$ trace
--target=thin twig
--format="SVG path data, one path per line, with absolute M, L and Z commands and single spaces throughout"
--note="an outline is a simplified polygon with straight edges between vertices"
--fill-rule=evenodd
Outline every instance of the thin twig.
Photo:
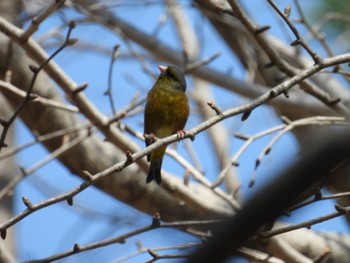
M 188 244 L 170 246 L 157 248 L 153 248 L 150 250 L 154 251 L 158 251 L 171 250 L 175 249 L 182 250 L 188 249 L 202 245 L 202 243 L 186 243 Z M 147 248 L 141 247 L 138 250 L 128 255 L 122 257 L 112 262 L 113 263 L 120 263 L 125 261 L 129 259 L 137 256 L 141 254 L 147 253 L 149 249 Z
M 325 200 L 341 198 L 342 197 L 348 197 L 350 196 L 350 192 L 342 192 L 344 193 L 340 193 L 329 195 L 314 195 L 314 197 L 297 204 L 293 206 L 288 209 L 288 212 L 293 211 L 297 209 L 301 208 L 313 203 Z
M 31 69 L 34 73 L 24 99 L 22 101 L 17 107 L 14 112 L 8 121 L 2 120 L 1 125 L 3 126 L 3 130 L 1 134 L 0 141 L 0 151 L 1 153 L 1 149 L 5 146 L 5 139 L 8 131 L 10 127 L 16 118 L 27 103 L 33 98 L 31 93 L 33 89 L 38 75 L 43 68 L 57 55 L 66 47 L 75 43 L 77 41 L 75 40 L 70 38 L 71 33 L 76 23 L 72 22 L 69 24 L 69 28 L 64 43 L 50 56 L 38 67 L 36 67 L 32 66 Z
M 289 27 L 293 33 L 295 35 L 296 39 L 291 45 L 298 45 L 300 44 L 309 54 L 312 58 L 314 60 L 315 64 L 322 62 L 322 58 L 317 53 L 317 52 L 312 49 L 311 46 L 308 45 L 301 36 L 299 32 L 294 25 L 287 15 L 284 14 L 277 6 L 274 2 L 273 0 L 267 0 L 272 7 L 280 16 L 285 22 Z
M 347 212 L 338 210 L 338 211 L 313 219 L 300 223 L 286 226 L 275 229 L 268 231 L 259 233 L 257 237 L 265 238 L 267 238 L 292 231 L 303 228 L 309 228 L 314 225 L 317 224 L 321 223 L 340 216 L 343 216 Z M 256 238 L 256 237 L 253 237 L 253 239 Z
M 253 174 L 250 180 L 249 185 L 251 187 L 255 184 L 255 180 L 256 171 L 260 165 L 263 158 L 271 151 L 272 147 L 283 135 L 292 130 L 301 126 L 312 125 L 340 125 L 349 126 L 350 124 L 350 123 L 345 121 L 347 120 L 343 117 L 319 116 L 314 116 L 316 117 L 311 117 L 298 120 L 287 123 L 270 141 L 264 148 L 259 155 L 255 162 L 256 164 L 254 169 Z
M 32 93 L 30 103 L 39 103 L 43 105 L 63 110 L 74 113 L 78 113 L 80 111 L 77 107 L 70 105 L 65 104 L 54 100 L 48 99 Z M 11 83 L 0 80 L 0 89 L 6 90 L 6 92 L 10 92 L 23 99 L 26 97 L 26 92 L 12 85 Z
M 340 125 L 350 125 L 350 123 L 346 122 L 345 117 L 340 117 L 316 116 L 293 121 L 288 121 L 288 123 L 276 126 L 261 132 L 252 136 L 237 134 L 236 137 L 240 138 L 245 140 L 245 142 L 234 155 L 231 160 L 224 169 L 223 168 L 216 180 L 212 185 L 212 189 L 218 186 L 223 182 L 228 170 L 233 166 L 238 166 L 239 164 L 238 160 L 240 157 L 253 142 L 260 138 L 268 135 L 275 132 L 280 131 L 280 132 L 276 134 L 264 148 L 259 155 L 255 162 L 255 167 L 251 178 L 249 184 L 250 188 L 254 185 L 255 181 L 255 177 L 257 168 L 259 167 L 264 156 L 268 154 L 271 150 L 273 145 L 285 134 L 291 130 L 301 126 L 310 125 L 329 125 L 333 124 Z
M 324 36 L 317 31 L 309 22 L 307 18 L 304 13 L 303 9 L 301 7 L 299 0 L 294 0 L 296 7 L 300 16 L 300 22 L 304 24 L 309 31 L 320 43 L 323 47 L 324 49 L 327 53 L 329 57 L 333 56 L 335 55 L 330 47 L 326 41 Z
M 190 164 L 181 156 L 175 151 L 171 149 L 167 149 L 166 152 L 169 156 L 173 157 L 177 162 L 186 168 L 186 170 L 190 172 L 196 180 L 209 189 L 211 189 L 215 194 L 228 202 L 234 209 L 239 210 L 240 208 L 240 204 L 234 199 L 229 195 L 220 189 L 215 189 L 211 187 L 211 185 L 210 181 L 206 178 L 196 169 Z
M 64 5 L 65 1 L 66 0 L 57 0 L 52 2 L 54 3 L 38 16 L 33 18 L 32 21 L 32 22 L 28 28 L 24 31 L 21 37 L 21 41 L 24 42 L 26 42 L 30 36 L 32 36 L 38 29 L 40 24 L 45 20 L 52 14 L 57 10 Z
M 255 25 L 254 23 L 236 0 L 228 0 L 228 1 L 237 17 L 244 25 L 253 36 L 261 47 L 266 53 L 269 58 L 273 64 L 277 66 L 283 73 L 290 77 L 297 75 L 300 70 L 295 68 L 288 63 L 284 60 L 282 60 L 276 50 L 272 48 L 269 42 L 267 37 L 259 31 L 261 27 Z M 326 105 L 336 111 L 344 115 L 349 115 L 350 111 L 346 105 L 340 101 L 337 101 L 337 103 L 333 103 L 337 98 L 332 98 L 330 94 L 320 89 L 314 84 L 306 79 L 299 83 L 303 89 L 305 91 L 318 99 Z M 315 64 L 322 64 L 322 59 L 318 61 L 317 55 L 313 54 L 315 59 L 319 62 Z M 273 3 L 271 0 L 267 0 L 270 2 Z M 281 14 L 285 17 L 283 13 Z M 310 52 L 312 53 L 312 49 Z
M 26 263 L 32 263 L 49 262 L 68 257 L 74 254 L 79 253 L 90 250 L 118 243 L 122 244 L 126 242 L 126 240 L 132 237 L 155 229 L 164 228 L 179 228 L 195 226 L 206 226 L 223 222 L 222 220 L 208 220 L 206 221 L 188 221 L 168 223 L 151 224 L 137 229 L 124 234 L 117 237 L 106 240 L 93 243 L 86 245 L 81 245 L 75 244 L 73 248 L 65 252 L 59 253 L 49 257 L 37 260 L 26 261 Z
M 133 115 L 133 111 L 135 110 L 146 101 L 146 97 L 139 98 L 139 94 L 136 94 L 130 102 L 130 103 L 117 113 L 113 117 L 109 119 L 108 124 L 109 125 L 115 122 L 119 122 L 122 119 L 128 116 L 132 116 Z
M 184 145 L 187 152 L 189 156 L 190 160 L 192 160 L 192 162 L 196 170 L 200 171 L 202 174 L 204 170 L 197 153 L 195 151 L 192 143 L 188 143 L 190 142 L 186 140 L 185 142 L 184 140 Z
M 104 94 L 104 95 L 108 96 L 113 115 L 116 115 L 116 110 L 112 92 L 112 85 L 113 87 L 112 81 L 113 73 L 113 69 L 115 62 L 119 56 L 119 50 L 120 46 L 119 44 L 114 47 L 111 58 L 108 74 L 108 87 Z
M 19 183 L 22 178 L 29 175 L 33 173 L 54 159 L 71 149 L 75 146 L 80 143 L 91 135 L 91 131 L 88 131 L 88 132 L 68 142 L 63 144 L 63 145 L 41 160 L 37 163 L 33 165 L 29 168 L 25 170 L 23 169 L 20 171 L 22 172 L 17 175 L 15 175 L 9 183 L 4 187 L 0 190 L 0 200 L 7 196 L 6 195 L 12 191 L 15 186 Z
M 186 73 L 192 73 L 190 72 L 202 66 L 206 65 L 210 63 L 216 59 L 220 56 L 221 56 L 221 52 L 217 52 L 207 58 L 205 58 L 201 60 L 194 62 L 190 63 L 192 64 L 187 64 L 185 70 Z
M 255 135 L 251 136 L 242 135 L 240 134 L 236 135 L 237 138 L 237 136 L 241 139 L 247 140 L 245 142 L 231 159 L 231 160 L 222 170 L 218 176 L 216 180 L 212 185 L 213 186 L 210 187 L 215 188 L 222 184 L 227 173 L 232 166 L 239 166 L 238 158 L 239 160 L 239 158 L 250 145 L 257 139 L 267 135 L 283 128 L 284 126 L 285 125 L 280 125 L 261 132 Z
M 34 134 L 34 136 L 36 136 L 35 140 L 25 143 L 22 145 L 16 146 L 12 148 L 7 149 L 1 154 L 0 159 L 1 160 L 2 160 L 19 152 L 25 149 L 38 143 L 46 142 L 46 141 L 72 133 L 85 129 L 89 129 L 93 126 L 90 123 L 87 123 L 74 127 L 69 128 L 55 131 L 54 132 L 43 135 L 37 136 Z

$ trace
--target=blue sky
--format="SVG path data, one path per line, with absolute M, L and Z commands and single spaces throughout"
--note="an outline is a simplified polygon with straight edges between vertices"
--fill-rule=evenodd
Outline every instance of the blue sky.
M 16 239 L 18 243 L 18 261 L 45 257 L 71 248 L 74 243 L 85 244 L 114 237 L 150 223 L 151 217 L 141 213 L 94 188 L 90 188 L 74 198 L 74 206 L 70 207 L 64 202 L 39 211 L 26 218 L 16 225 Z M 107 88 L 107 76 L 110 57 L 94 52 L 81 52 L 69 47 L 57 56 L 56 61 L 75 82 L 80 83 L 89 82 L 89 87 L 84 92 L 104 114 L 111 115 L 107 97 L 102 94 Z M 298 149 L 292 136 L 287 134 L 274 147 L 269 155 L 263 161 L 257 173 L 256 186 L 250 190 L 247 185 L 255 164 L 255 159 L 271 138 L 270 136 L 255 142 L 240 159 L 242 165 L 238 169 L 242 182 L 242 189 L 245 197 L 249 197 L 275 176 L 286 164 L 286 160 L 291 161 L 296 157 Z M 82 181 L 72 174 L 57 161 L 53 161 L 25 179 L 16 187 L 15 202 L 15 214 L 25 209 L 20 197 L 27 196 L 33 204 L 73 188 Z M 137 251 L 136 242 L 140 240 L 145 247 L 158 247 L 199 241 L 195 238 L 176 230 L 161 229 L 132 238 L 122 245 L 118 244 L 70 257 L 58 262 L 108 262 Z M 114 97 L 117 108 L 119 109 L 128 104 L 134 93 L 140 93 L 144 96 L 154 81 L 141 70 L 139 64 L 133 59 L 119 59 L 114 68 Z M 241 66 L 212 29 L 208 22 L 199 17 L 195 9 L 191 8 L 189 14 L 197 27 L 199 35 L 203 37 L 203 50 L 200 57 L 205 58 L 221 50 L 222 55 L 209 66 L 224 71 L 232 69 L 233 76 L 243 80 L 245 76 Z M 224 122 L 231 134 L 238 132 L 252 135 L 279 124 L 279 120 L 275 118 L 273 111 L 267 107 L 262 107 L 252 113 L 247 121 L 242 123 L 239 116 Z M 149 33 L 154 32 L 159 16 L 165 11 L 162 4 L 136 7 L 131 5 L 118 7 L 115 12 L 121 17 Z M 120 52 L 125 53 L 127 49 L 121 40 L 115 35 L 99 26 L 78 23 L 73 32 L 73 37 L 78 37 L 80 42 L 96 44 L 111 50 L 115 44 L 121 44 Z M 321 205 L 317 204 L 295 213 L 289 218 L 282 218 L 287 222 L 298 222 L 334 211 L 333 201 L 324 201 Z M 47 155 L 47 152 L 41 145 L 36 145 L 18 154 L 18 163 L 27 168 Z M 216 103 L 224 109 L 240 105 L 247 101 L 217 87 L 213 87 Z M 199 150 L 199 158 L 204 165 L 205 173 L 212 181 L 218 173 L 217 167 L 211 161 L 212 157 L 209 150 Z M 253 18 L 264 24 L 272 24 L 273 14 L 268 10 L 266 1 L 253 1 L 255 10 L 262 10 Z M 167 21 L 157 36 L 175 48 L 179 46 L 171 21 Z M 347 224 L 340 218 L 315 226 L 314 229 L 348 232 Z M 61 23 L 59 15 L 54 15 L 42 24 L 35 37 L 40 36 Z M 24 125 L 18 120 L 17 125 L 17 145 L 34 139 Z M 142 114 L 124 120 L 135 129 L 142 132 Z M 193 144 L 195 149 L 206 147 L 207 136 L 205 132 L 197 136 Z M 163 168 L 176 174 L 178 167 L 170 158 L 166 158 Z M 198 124 L 200 120 L 194 111 L 192 112 L 186 127 L 191 128 Z M 234 138 L 230 146 L 233 154 L 243 142 Z M 149 255 L 145 254 L 125 262 L 141 262 L 150 259 Z M 282 31 L 274 24 L 270 32 L 280 37 Z M 157 65 L 165 62 L 156 61 L 150 65 L 157 74 Z M 81 17 L 74 12 L 69 11 L 67 17 Z M 179 153 L 185 153 L 183 144 L 178 144 Z M 282 8 L 286 5 L 287 1 L 277 1 Z M 189 92 L 191 92 L 191 80 L 188 76 Z M 52 53 L 53 49 L 48 49 L 48 53 Z M 181 1 L 187 5 L 189 1 Z M 130 81 L 130 76 L 136 79 Z M 143 142 L 138 142 L 143 148 Z M 170 260 L 166 262 L 179 262 Z

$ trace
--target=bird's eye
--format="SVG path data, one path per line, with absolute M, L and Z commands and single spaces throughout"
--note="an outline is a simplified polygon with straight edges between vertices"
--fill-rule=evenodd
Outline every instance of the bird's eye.
M 178 79 L 176 75 L 170 70 L 169 69 L 166 71 L 166 75 L 176 80 Z

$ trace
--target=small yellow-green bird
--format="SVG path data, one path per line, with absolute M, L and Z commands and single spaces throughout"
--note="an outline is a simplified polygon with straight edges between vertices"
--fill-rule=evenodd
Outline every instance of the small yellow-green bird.
M 161 73 L 150 91 L 148 92 L 144 115 L 144 133 L 146 136 L 146 147 L 155 141 L 150 139 L 150 137 L 164 138 L 176 133 L 180 136 L 184 134 L 182 130 L 186 123 L 190 109 L 187 97 L 185 93 L 186 89 L 186 82 L 182 72 L 177 66 L 158 66 Z M 164 146 L 152 152 L 147 156 L 147 160 L 150 161 L 150 168 L 146 182 L 148 183 L 154 180 L 159 184 L 161 183 L 161 167 L 164 154 L 165 154 L 166 146 Z

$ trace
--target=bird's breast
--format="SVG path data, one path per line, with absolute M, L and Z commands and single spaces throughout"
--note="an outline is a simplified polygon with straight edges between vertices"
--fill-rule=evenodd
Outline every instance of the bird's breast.
M 187 98 L 185 93 L 176 91 L 170 91 L 162 89 L 153 89 L 148 93 L 147 102 L 145 110 L 145 133 L 153 133 L 160 138 L 168 136 L 184 128 L 189 112 L 189 107 Z

